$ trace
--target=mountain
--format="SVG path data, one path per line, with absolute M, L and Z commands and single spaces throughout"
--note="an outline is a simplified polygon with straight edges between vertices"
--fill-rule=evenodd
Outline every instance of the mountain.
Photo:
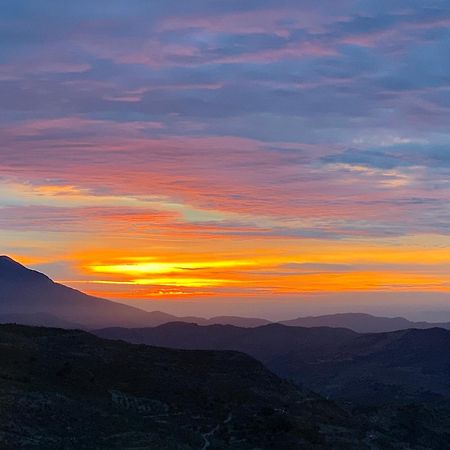
M 450 323 L 446 322 L 435 323 L 425 322 L 413 322 L 401 317 L 396 317 L 392 318 L 375 316 L 369 314 L 359 313 L 341 313 L 335 314 L 317 316 L 301 317 L 294 319 L 278 322 L 283 325 L 299 327 L 324 327 L 347 328 L 360 333 L 369 333 L 386 332 L 413 328 L 424 329 L 437 327 L 450 329 Z
M 56 326 L 66 328 L 81 328 L 86 329 L 110 326 L 155 326 L 169 322 L 180 321 L 202 324 L 229 323 L 247 327 L 259 326 L 270 322 L 262 319 L 220 316 L 209 319 L 198 317 L 179 317 L 159 311 L 147 312 L 134 307 L 91 296 L 53 281 L 47 276 L 39 272 L 27 268 L 7 256 L 0 256 L 0 323 L 17 323 L 31 325 Z
M 162 324 L 172 322 L 182 322 L 191 323 L 204 326 L 209 325 L 214 325 L 218 324 L 223 325 L 232 325 L 240 327 L 251 328 L 269 324 L 273 322 L 268 320 L 259 318 L 244 317 L 234 316 L 215 316 L 210 318 L 206 318 L 194 316 L 177 316 L 169 315 L 171 316 L 159 324 Z
M 69 287 L 53 282 L 50 278 L 43 274 L 27 268 L 6 256 L 0 256 L 0 319 L 8 321 L 8 317 L 28 324 L 32 318 L 30 314 L 37 320 L 39 314 L 43 322 L 36 321 L 31 323 L 46 325 L 51 317 L 60 324 L 73 324 L 89 328 L 114 325 L 121 326 L 153 326 L 173 320 L 178 318 L 162 312 L 146 312 L 137 308 L 90 296 Z
M 128 327 L 152 327 L 171 322 L 187 322 L 206 326 L 214 324 L 230 325 L 249 328 L 258 327 L 272 323 L 266 319 L 229 316 L 218 316 L 208 319 L 200 317 L 179 317 L 159 311 L 148 312 L 134 307 L 91 296 L 53 281 L 48 276 L 25 267 L 7 256 L 0 256 L 0 323 L 14 322 L 23 324 L 90 329 L 115 326 Z M 426 329 L 437 326 L 450 329 L 450 323 L 412 322 L 400 317 L 396 318 L 375 317 L 367 314 L 347 313 L 322 316 L 299 318 L 280 323 L 289 326 L 315 327 L 320 326 L 346 328 L 359 332 L 378 332 L 414 328 Z
M 415 328 L 421 329 L 425 329 L 437 327 L 450 329 L 450 323 L 446 322 L 440 322 L 436 323 L 423 321 L 418 322 L 408 320 L 401 317 L 396 317 L 392 318 L 388 317 L 375 316 L 363 313 L 340 313 L 327 315 L 303 317 L 277 322 L 282 325 L 298 327 L 319 327 L 346 328 L 361 333 L 370 333 L 385 332 Z M 179 321 L 193 323 L 200 325 L 209 325 L 218 324 L 249 328 L 257 327 L 274 323 L 266 319 L 241 317 L 235 316 L 218 316 L 207 319 L 196 317 L 180 317 L 172 316 L 172 321 Z
M 440 322 L 436 323 L 423 321 L 411 321 L 401 317 L 393 317 L 395 318 L 376 316 L 363 313 L 340 313 L 327 315 L 303 317 L 277 322 L 282 325 L 298 327 L 319 327 L 346 328 L 361 333 L 370 333 L 385 332 L 415 328 L 420 329 L 427 329 L 437 327 L 450 329 L 450 323 L 446 322 Z M 218 324 L 249 328 L 257 327 L 274 323 L 266 319 L 231 316 L 218 316 L 206 319 L 198 317 L 180 317 L 172 316 L 172 321 L 179 321 L 193 323 L 200 325 L 209 325 Z
M 236 350 L 244 352 L 260 360 L 276 373 L 332 398 L 366 404 L 380 404 L 391 401 L 398 396 L 402 400 L 424 398 L 430 395 L 439 395 L 450 399 L 450 331 L 438 328 L 422 330 L 413 329 L 384 333 L 370 333 L 362 334 L 343 328 L 307 328 L 291 327 L 275 324 L 254 328 L 242 328 L 218 325 L 208 326 L 180 323 L 172 323 L 153 328 L 137 329 L 114 328 L 95 331 L 98 336 L 132 342 L 186 349 Z
M 193 323 L 197 323 L 200 325 L 212 325 L 216 324 L 227 325 L 232 325 L 240 327 L 251 328 L 269 324 L 272 323 L 271 321 L 264 319 L 233 316 L 217 316 L 198 322 L 194 321 Z M 182 318 L 184 322 L 188 321 Z
M 361 422 L 360 417 L 354 417 L 334 404 L 308 391 L 302 391 L 271 373 L 260 363 L 248 356 L 237 352 L 193 351 L 174 350 L 103 340 L 86 332 L 14 325 L 1 325 L 0 333 L 0 449 L 130 449 L 134 448 L 183 450 L 212 448 L 219 449 L 364 449 L 391 439 Z M 406 448 L 402 443 L 389 448 Z

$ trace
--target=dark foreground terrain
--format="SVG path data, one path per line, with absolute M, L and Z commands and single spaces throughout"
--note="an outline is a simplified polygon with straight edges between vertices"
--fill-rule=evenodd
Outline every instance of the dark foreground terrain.
M 272 324 L 261 326 L 266 320 L 223 317 L 200 322 L 205 324 L 216 321 L 254 327 L 248 328 L 226 325 L 200 326 L 188 323 L 169 323 L 156 328 L 110 328 L 97 331 L 99 337 L 80 331 L 0 324 L 0 450 L 143 449 L 245 449 L 450 449 L 450 332 L 443 330 L 414 330 L 362 335 L 343 328 L 302 328 Z M 108 325 L 147 326 L 172 321 L 176 317 L 158 312 L 149 313 L 100 299 L 96 299 L 54 282 L 44 275 L 28 269 L 7 257 L 0 257 L 0 321 L 73 328 Z M 342 315 L 338 319 L 343 323 L 351 321 L 380 327 L 380 319 Z M 106 340 L 101 338 L 122 339 L 130 343 Z M 173 349 L 149 347 L 143 343 Z M 199 318 L 182 318 L 184 322 Z
M 300 328 L 273 324 L 251 329 L 217 325 L 209 326 L 181 323 L 172 323 L 153 328 L 139 329 L 122 329 L 118 328 L 99 330 L 98 334 L 105 337 L 176 348 L 199 349 L 235 350 L 244 352 L 256 358 L 281 377 L 291 380 L 303 388 L 310 389 L 334 401 L 353 415 L 370 424 L 370 428 L 389 436 L 390 442 L 405 441 L 405 448 L 450 448 L 450 331 L 437 328 L 424 330 L 404 330 L 386 333 L 360 334 L 350 330 L 334 328 Z
M 172 350 L 105 340 L 84 332 L 3 324 L 0 328 L 0 448 L 8 449 L 228 449 L 369 448 L 369 432 L 342 409 L 314 394 L 303 392 L 269 372 L 262 364 L 241 353 L 231 352 Z
M 254 328 L 243 328 L 222 325 L 204 326 L 182 323 L 171 323 L 152 328 L 136 329 L 112 328 L 95 331 L 99 336 L 114 339 L 122 339 L 128 342 L 187 349 L 232 350 L 244 352 L 263 362 L 266 366 L 283 378 L 287 378 L 334 399 L 374 404 L 391 403 L 396 400 L 402 402 L 439 395 L 450 399 L 450 331 L 438 328 L 421 330 L 413 329 L 384 333 L 371 333 L 361 334 L 345 329 L 321 327 L 317 328 L 294 327 L 272 324 Z
M 209 351 L 175 350 L 101 339 L 86 332 L 12 325 L 0 325 L 0 449 L 152 449 L 287 449 L 449 449 L 450 435 L 450 414 L 445 403 L 434 402 L 432 407 L 424 403 L 388 404 L 378 408 L 337 404 L 279 378 L 250 356 L 232 351 Z

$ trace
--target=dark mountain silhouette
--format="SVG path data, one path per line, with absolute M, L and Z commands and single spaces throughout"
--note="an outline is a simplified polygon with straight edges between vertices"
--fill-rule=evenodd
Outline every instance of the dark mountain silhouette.
M 205 325 L 220 324 L 251 328 L 272 323 L 266 319 L 229 316 L 218 316 L 208 319 L 200 317 L 179 317 L 159 311 L 147 312 L 134 307 L 91 296 L 53 281 L 47 276 L 41 273 L 27 268 L 6 256 L 0 256 L 0 323 L 12 322 L 31 325 L 56 326 L 66 328 L 80 328 L 89 329 L 114 326 L 133 327 L 152 327 L 171 322 L 184 322 Z M 450 329 L 450 323 L 412 322 L 400 317 L 396 318 L 377 317 L 366 314 L 345 313 L 322 316 L 299 318 L 282 322 L 283 325 L 310 327 L 324 326 L 350 329 L 359 332 L 378 332 L 414 328 L 431 328 L 437 326 Z
M 301 327 L 321 327 L 346 328 L 361 333 L 370 333 L 385 332 L 415 328 L 420 329 L 425 329 L 437 327 L 450 329 L 450 323 L 446 322 L 441 322 L 435 323 L 423 321 L 417 322 L 408 320 L 401 317 L 393 317 L 395 318 L 376 316 L 363 313 L 340 313 L 317 316 L 301 317 L 294 319 L 277 322 L 273 322 L 266 319 L 231 316 L 218 316 L 207 319 L 196 317 L 174 317 L 174 321 L 178 321 L 194 323 L 201 325 L 211 325 L 215 324 L 230 325 L 249 328 L 261 326 L 273 323 L 277 323 L 288 326 Z
M 251 328 L 266 325 L 272 323 L 271 321 L 265 319 L 257 318 L 253 318 L 233 316 L 216 316 L 211 318 L 204 321 L 193 321 L 193 323 L 197 323 L 201 325 L 210 325 L 217 324 L 228 325 L 232 325 L 242 327 Z M 186 318 L 182 318 L 182 321 L 187 322 Z
M 96 331 L 99 336 L 133 342 L 179 348 L 196 349 L 238 350 L 257 358 L 280 376 L 286 377 L 335 399 L 345 399 L 366 404 L 389 402 L 397 396 L 403 401 L 425 397 L 427 393 L 450 397 L 450 331 L 438 328 L 422 330 L 412 329 L 386 333 L 360 334 L 347 329 L 333 328 L 300 328 L 273 324 L 256 328 L 242 328 L 218 325 L 208 326 L 180 323 L 170 323 L 159 327 L 142 329 L 127 329 L 115 328 Z
M 216 316 L 209 318 L 205 318 L 193 316 L 184 316 L 180 317 L 176 316 L 170 316 L 171 320 L 166 320 L 160 323 L 161 324 L 172 322 L 180 322 L 191 323 L 199 325 L 213 325 L 217 324 L 226 325 L 232 325 L 240 327 L 251 328 L 269 324 L 274 322 L 265 319 L 234 316 Z
M 329 348 L 333 351 L 345 342 L 352 340 L 358 334 L 348 329 L 318 328 L 305 328 L 289 327 L 277 324 L 272 324 L 255 328 L 245 328 L 228 325 L 218 325 L 202 326 L 180 322 L 174 322 L 151 328 L 130 329 L 126 328 L 111 328 L 93 331 L 97 336 L 113 339 L 119 339 L 134 343 L 148 344 L 175 348 L 194 349 L 238 350 L 253 356 L 269 365 L 272 360 L 299 347 L 305 352 L 309 352 L 313 356 L 317 354 L 321 354 Z
M 372 333 L 385 332 L 415 328 L 420 329 L 426 329 L 438 327 L 448 329 L 450 329 L 450 323 L 446 322 L 437 322 L 437 323 L 422 321 L 418 322 L 399 317 L 391 318 L 362 313 L 340 313 L 317 316 L 301 317 L 294 319 L 277 322 L 273 322 L 266 319 L 241 317 L 235 316 L 218 316 L 207 319 L 196 317 L 180 317 L 172 316 L 172 321 L 179 321 L 193 323 L 200 325 L 211 325 L 215 324 L 230 325 L 241 327 L 250 328 L 257 327 L 273 323 L 277 323 L 288 326 L 301 327 L 321 327 L 346 328 L 361 333 Z
M 423 322 L 413 322 L 401 317 L 387 318 L 389 317 L 380 317 L 362 313 L 340 313 L 335 314 L 316 316 L 304 317 L 278 322 L 284 325 L 300 327 L 338 327 L 347 328 L 357 332 L 366 333 L 386 332 L 413 328 L 424 329 L 437 327 L 450 329 L 450 323 L 444 322 L 437 323 Z
M 116 325 L 127 326 L 152 326 L 176 319 L 173 315 L 160 312 L 146 312 L 139 309 L 103 299 L 90 296 L 71 288 L 54 282 L 45 275 L 25 267 L 6 256 L 0 256 L 0 318 L 15 315 L 15 320 L 29 322 L 39 317 L 30 315 L 40 314 L 43 320 L 40 324 L 49 324 L 49 315 L 62 324 L 75 324 L 85 327 L 92 327 Z
M 32 283 L 36 285 L 42 285 L 44 286 L 52 283 L 52 281 L 45 275 L 39 272 L 29 269 L 17 262 L 7 256 L 2 255 L 4 256 L 0 256 L 0 280 L 3 282 L 13 282 Z
M 422 329 L 426 329 L 438 327 L 448 329 L 450 329 L 450 323 L 446 322 L 439 322 L 413 321 L 400 317 L 391 318 L 362 313 L 340 313 L 317 316 L 301 317 L 294 319 L 277 322 L 273 322 L 266 319 L 231 316 L 218 316 L 207 319 L 196 317 L 174 317 L 174 321 L 180 321 L 194 323 L 201 325 L 211 325 L 215 324 L 230 325 L 249 328 L 262 326 L 272 323 L 277 323 L 288 326 L 301 327 L 321 327 L 346 328 L 361 333 L 370 333 L 385 332 L 409 329 L 413 328 Z
M 197 317 L 179 317 L 159 311 L 147 312 L 134 307 L 91 296 L 53 281 L 44 274 L 27 268 L 7 256 L 0 256 L 0 323 L 19 323 L 29 325 L 55 326 L 66 328 L 83 328 L 87 329 L 108 326 L 155 326 L 169 322 L 178 321 L 197 323 L 206 325 L 216 323 L 231 323 L 242 326 L 258 326 L 270 322 L 263 319 L 232 317 L 221 316 L 208 319 Z
M 379 433 L 374 441 L 371 429 L 362 425 L 360 417 L 354 417 L 332 403 L 311 392 L 301 390 L 271 373 L 260 363 L 248 356 L 237 352 L 191 351 L 174 350 L 102 340 L 86 332 L 2 324 L 0 331 L 0 447 L 7 449 L 107 449 L 140 448 L 184 450 L 213 448 L 222 449 L 364 449 L 369 439 L 374 445 L 389 441 L 390 437 Z
M 346 328 L 361 333 L 370 333 L 385 332 L 415 328 L 420 329 L 426 329 L 438 327 L 448 329 L 450 329 L 450 323 L 446 322 L 440 322 L 436 323 L 423 321 L 417 322 L 408 320 L 401 317 L 393 317 L 395 318 L 376 316 L 363 313 L 340 313 L 317 316 L 301 317 L 294 319 L 277 322 L 273 322 L 266 319 L 241 317 L 235 316 L 218 316 L 207 319 L 199 317 L 180 317 L 172 316 L 172 321 L 179 321 L 193 323 L 200 325 L 209 325 L 218 324 L 249 328 L 257 327 L 273 323 L 277 323 L 288 326 L 301 327 L 319 327 Z

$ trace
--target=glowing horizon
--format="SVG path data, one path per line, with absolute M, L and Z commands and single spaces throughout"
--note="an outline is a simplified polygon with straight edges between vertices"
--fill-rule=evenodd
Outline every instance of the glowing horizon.
M 139 299 L 225 301 L 233 298 L 272 301 L 310 294 L 405 293 L 425 294 L 450 292 L 450 108 L 446 45 L 450 37 L 450 11 L 445 2 L 438 0 L 431 9 L 416 3 L 406 10 L 401 2 L 340 2 L 282 1 L 248 2 L 194 0 L 182 5 L 171 0 L 150 2 L 113 0 L 105 7 L 96 0 L 75 2 L 62 8 L 47 0 L 32 3 L 14 2 L 5 6 L 0 22 L 5 32 L 4 55 L 0 64 L 1 117 L 0 122 L 0 244 L 2 252 L 86 293 L 127 301 Z

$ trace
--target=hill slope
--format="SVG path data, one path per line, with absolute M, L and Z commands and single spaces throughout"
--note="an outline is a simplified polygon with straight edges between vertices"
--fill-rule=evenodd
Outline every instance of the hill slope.
M 102 330 L 97 333 L 106 336 L 182 348 L 209 348 L 232 349 L 244 351 L 258 358 L 279 375 L 293 379 L 299 384 L 317 391 L 339 402 L 353 416 L 360 418 L 367 433 L 364 443 L 373 449 L 441 449 L 449 447 L 450 433 L 450 332 L 442 329 L 412 330 L 374 334 L 360 334 L 344 329 L 322 328 L 300 328 L 272 325 L 249 329 L 218 325 L 205 327 L 181 323 L 172 323 L 152 329 L 129 330 L 119 329 Z
M 177 318 L 161 312 L 146 312 L 139 309 L 103 299 L 90 296 L 71 288 L 54 282 L 45 275 L 27 268 L 6 256 L 0 256 L 0 318 L 15 320 L 25 323 L 42 324 L 40 325 L 61 324 L 67 322 L 89 328 L 114 325 L 127 326 L 155 326 Z
M 405 330 L 387 333 L 361 334 L 346 329 L 332 328 L 308 328 L 290 327 L 274 324 L 251 329 L 217 325 L 204 327 L 191 324 L 173 323 L 153 328 L 141 329 L 106 329 L 95 332 L 100 336 L 133 342 L 189 349 L 213 349 L 242 351 L 258 359 L 280 375 L 294 380 L 333 398 L 376 402 L 391 401 L 393 393 L 399 393 L 404 400 L 416 397 L 425 391 L 450 397 L 450 331 L 437 328 L 424 330 Z M 376 386 L 377 396 L 372 394 Z
M 31 325 L 56 326 L 66 328 L 83 328 L 88 329 L 109 326 L 154 326 L 175 321 L 182 321 L 202 324 L 229 323 L 241 326 L 253 327 L 269 323 L 269 321 L 262 319 L 220 316 L 209 319 L 198 317 L 179 317 L 159 311 L 147 312 L 134 307 L 91 296 L 53 281 L 44 274 L 27 268 L 7 256 L 0 256 L 0 323 L 17 323 Z
M 229 352 L 171 350 L 103 340 L 84 332 L 3 324 L 0 328 L 0 447 L 7 449 L 127 449 L 135 448 L 162 449 L 197 449 L 210 447 L 220 449 L 286 449 L 367 448 L 364 442 L 367 433 L 343 410 L 313 394 L 301 391 L 271 373 L 258 362 L 241 353 Z
M 232 316 L 219 316 L 208 319 L 200 317 L 179 317 L 159 311 L 148 312 L 134 307 L 87 295 L 81 292 L 55 282 L 45 275 L 27 268 L 6 256 L 0 256 L 0 323 L 14 322 L 24 324 L 89 329 L 114 326 L 131 327 L 152 327 L 171 322 L 178 321 L 203 325 L 220 324 L 251 328 L 269 324 L 269 320 L 263 319 Z M 347 313 L 324 316 L 298 318 L 280 323 L 290 326 L 316 327 L 320 326 L 348 328 L 358 332 L 377 332 L 411 328 L 431 328 L 435 326 L 450 328 L 450 324 L 446 323 L 435 324 L 424 322 L 411 322 L 402 318 L 391 318 L 377 317 L 366 314 Z

